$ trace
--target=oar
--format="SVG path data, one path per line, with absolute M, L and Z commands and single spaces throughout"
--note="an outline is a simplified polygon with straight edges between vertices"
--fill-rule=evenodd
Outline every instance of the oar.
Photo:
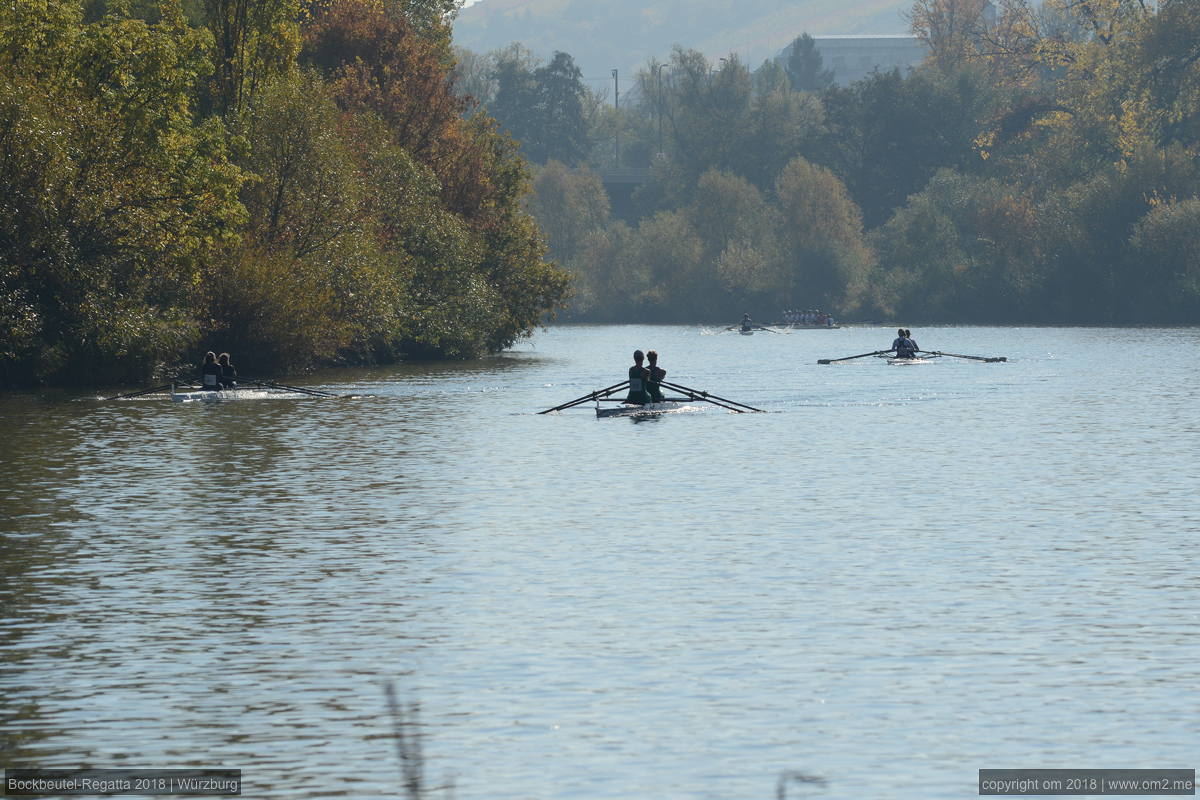
M 819 359 L 817 363 L 820 364 L 828 364 L 865 357 L 881 355 L 892 352 L 892 350 L 883 350 L 846 357 L 833 359 Z
M 699 399 L 694 395 L 690 396 L 664 397 L 662 401 L 653 401 L 654 403 L 661 402 L 684 402 Z M 597 397 L 595 402 L 625 403 L 625 399 L 617 397 Z
M 335 393 L 328 392 L 321 390 L 314 390 L 301 387 L 290 386 L 267 381 L 265 382 L 258 382 L 269 387 L 321 397 L 338 397 Z
M 762 410 L 721 397 L 714 395 L 702 390 L 698 390 L 677 384 L 662 381 L 661 385 L 693 395 L 698 399 L 709 401 L 717 405 L 724 403 L 754 412 L 763 413 Z M 737 407 L 730 410 L 738 411 L 742 413 Z
M 324 397 L 336 397 L 339 395 L 321 390 L 316 390 L 281 384 L 275 382 L 248 378 L 240 379 L 242 383 L 252 383 L 272 388 L 315 396 Z
M 558 406 L 538 412 L 538 414 L 545 414 L 565 409 L 600 397 L 604 397 L 628 385 L 630 381 L 626 380 L 622 382 L 609 387 L 603 390 L 594 391 L 581 397 Z
M 677 402 L 682 401 L 701 401 L 706 402 L 736 413 L 745 413 L 744 409 L 740 408 L 720 402 L 710 396 L 704 396 L 708 393 L 688 389 L 663 382 L 662 385 L 676 390 L 685 392 L 688 397 L 678 398 L 664 398 L 664 402 L 671 401 Z
M 947 353 L 939 351 L 917 351 L 931 355 L 952 357 L 975 360 L 981 361 L 989 363 L 1004 362 L 1008 361 L 1006 357 L 984 357 Z
M 120 399 L 126 399 L 156 393 L 171 388 L 172 384 L 168 384 L 161 386 L 130 393 L 124 394 L 105 399 L 109 401 Z
M 760 326 L 755 326 L 755 328 L 769 332 L 779 334 L 780 332 L 772 329 L 768 327 Z

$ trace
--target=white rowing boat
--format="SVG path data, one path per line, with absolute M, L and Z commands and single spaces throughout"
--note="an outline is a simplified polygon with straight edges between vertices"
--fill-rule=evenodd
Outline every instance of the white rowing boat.
M 172 387 L 170 398 L 174 402 L 220 402 L 232 400 L 251 399 L 258 399 L 272 397 L 297 397 L 301 395 L 292 392 L 268 390 L 257 387 L 216 390 L 197 390 L 177 391 Z
M 623 403 L 617 406 L 605 408 L 597 405 L 596 412 L 597 418 L 651 416 L 667 413 L 676 412 L 691 408 L 686 402 L 666 401 L 664 402 L 641 405 Z
M 913 365 L 933 363 L 934 359 L 916 358 L 888 358 L 886 362 L 890 365 Z

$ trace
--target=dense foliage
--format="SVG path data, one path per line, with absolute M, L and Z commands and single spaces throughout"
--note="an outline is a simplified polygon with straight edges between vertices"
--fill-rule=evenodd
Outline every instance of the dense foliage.
M 566 297 L 567 275 L 545 261 L 541 236 L 521 203 L 531 181 L 513 143 L 482 115 L 470 114 L 452 89 L 449 23 L 457 4 L 451 0 L 210 0 L 148 4 L 73 0 L 11 0 L 0 15 L 0 384 L 135 380 L 194 361 L 203 349 L 231 350 L 244 371 L 423 356 L 461 357 L 501 348 L 529 332 Z
M 697 52 L 677 48 L 667 63 L 650 62 L 619 109 L 600 109 L 594 94 L 577 82 L 571 107 L 589 109 L 575 138 L 591 145 L 582 159 L 527 150 L 540 163 L 531 208 L 547 233 L 552 256 L 577 276 L 574 318 L 610 320 L 730 319 L 747 310 L 771 317 L 784 308 L 820 308 L 863 317 L 897 315 L 916 321 L 1085 323 L 1200 323 L 1200 261 L 1196 230 L 1200 188 L 1200 5 L 1190 0 L 999 0 L 916 0 L 909 18 L 930 52 L 926 64 L 909 74 L 878 73 L 850 86 L 831 86 L 811 40 L 800 36 L 781 59 L 750 70 L 733 57 L 712 62 Z M 628 201 L 605 191 L 601 178 L 615 166 L 649 168 L 650 178 Z M 500 54 L 461 57 L 472 66 L 477 95 L 486 106 L 493 100 Z M 539 62 L 526 53 L 507 67 L 533 77 Z M 522 118 L 511 106 L 503 119 Z

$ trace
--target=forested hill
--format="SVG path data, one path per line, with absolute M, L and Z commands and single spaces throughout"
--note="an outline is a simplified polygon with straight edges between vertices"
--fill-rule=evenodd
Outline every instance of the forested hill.
M 476 52 L 487 52 L 517 41 L 547 60 L 557 50 L 571 53 L 587 76 L 605 76 L 613 67 L 624 71 L 643 66 L 650 57 L 665 59 L 677 43 L 715 58 L 735 52 L 744 63 L 755 65 L 777 52 L 800 34 L 905 33 L 908 27 L 900 14 L 912 5 L 904 0 L 860 0 L 851 4 L 841 0 L 585 0 L 481 0 L 461 11 L 454 29 L 455 44 Z

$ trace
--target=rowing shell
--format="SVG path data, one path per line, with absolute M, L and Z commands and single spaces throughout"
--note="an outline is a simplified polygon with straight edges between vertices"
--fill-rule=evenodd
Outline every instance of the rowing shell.
M 786 328 L 794 330 L 824 330 L 841 329 L 840 324 L 834 323 L 830 325 L 814 324 L 790 323 L 774 323 L 771 327 Z
M 686 403 L 669 401 L 658 403 L 653 403 L 642 405 L 624 404 L 614 407 L 605 408 L 597 407 L 596 412 L 597 418 L 640 416 L 652 416 L 681 410 L 688 407 Z
M 753 335 L 754 331 L 752 330 L 741 330 L 738 332 L 742 335 Z
M 933 363 L 933 359 L 913 358 L 888 358 L 886 362 L 890 365 L 912 365 Z
M 219 402 L 236 399 L 255 399 L 284 396 L 291 397 L 294 393 L 287 392 L 269 391 L 260 389 L 240 388 L 239 389 L 225 390 L 172 391 L 171 396 L 172 402 Z

